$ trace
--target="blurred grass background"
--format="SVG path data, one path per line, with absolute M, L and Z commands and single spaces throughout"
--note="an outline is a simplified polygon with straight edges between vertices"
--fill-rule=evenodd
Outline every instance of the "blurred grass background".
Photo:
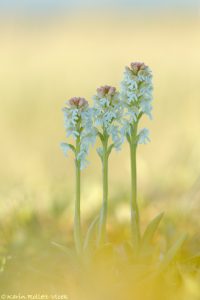
M 125 12 L 100 10 L 97 12 L 81 11 L 55 17 L 2 17 L 0 23 L 0 131 L 1 141 L 0 170 L 0 197 L 1 251 L 11 255 L 10 274 L 17 268 L 15 257 L 23 257 L 23 261 L 37 250 L 43 252 L 52 240 L 66 242 L 68 227 L 71 231 L 74 190 L 74 173 L 72 156 L 64 157 L 59 145 L 65 138 L 62 109 L 65 100 L 75 95 L 85 96 L 89 101 L 99 85 L 108 84 L 119 86 L 125 65 L 132 61 L 143 61 L 152 68 L 154 76 L 154 99 L 153 122 L 145 119 L 141 122 L 151 130 L 151 144 L 140 147 L 138 153 L 138 178 L 140 206 L 144 209 L 141 217 L 144 224 L 157 213 L 164 210 L 166 214 L 165 223 L 161 229 L 174 239 L 175 232 L 185 231 L 189 232 L 191 239 L 189 247 L 192 253 L 199 243 L 200 152 L 199 125 L 200 99 L 200 18 L 186 13 L 168 13 L 150 14 L 130 10 Z M 129 192 L 129 154 L 127 145 L 124 145 L 123 150 L 112 155 L 109 170 L 111 214 L 116 218 L 114 222 L 127 223 Z M 99 207 L 101 202 L 101 171 L 100 162 L 93 148 L 90 155 L 90 165 L 83 173 L 82 209 L 85 220 L 89 219 Z M 12 280 L 4 278 L 6 283 Z M 112 232 L 111 221 L 109 225 Z

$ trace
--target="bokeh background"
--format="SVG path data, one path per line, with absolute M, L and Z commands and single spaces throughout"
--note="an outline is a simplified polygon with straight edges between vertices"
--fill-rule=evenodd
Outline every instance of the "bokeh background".
M 138 184 L 142 223 L 144 224 L 158 212 L 165 211 L 166 215 L 162 230 L 174 239 L 180 231 L 189 232 L 191 253 L 199 242 L 200 180 L 200 8 L 199 1 L 186 0 L 162 1 L 156 0 L 130 1 L 61 1 L 6 1 L 0 0 L 0 135 L 1 139 L 0 172 L 0 240 L 2 257 L 8 256 L 7 275 L 3 277 L 5 289 L 7 283 L 15 290 L 19 287 L 10 274 L 28 280 L 21 266 L 26 266 L 31 256 L 37 267 L 27 267 L 27 272 L 37 273 L 41 258 L 48 263 L 51 251 L 56 251 L 50 243 L 57 242 L 65 244 L 70 237 L 73 217 L 74 182 L 73 157 L 65 158 L 60 148 L 60 142 L 65 141 L 62 108 L 66 100 L 74 95 L 86 97 L 90 101 L 99 85 L 108 84 L 119 87 L 125 65 L 133 61 L 143 61 L 152 68 L 154 76 L 154 97 L 153 122 L 143 118 L 141 126 L 147 126 L 151 133 L 151 144 L 140 146 L 138 153 Z M 110 231 L 113 223 L 126 224 L 129 216 L 128 206 L 130 183 L 128 146 L 124 145 L 122 151 L 111 156 L 109 173 L 110 189 Z M 101 199 L 101 167 L 95 149 L 91 149 L 90 164 L 83 174 L 82 210 L 85 221 L 89 220 L 100 207 Z M 21 270 L 16 274 L 15 269 Z

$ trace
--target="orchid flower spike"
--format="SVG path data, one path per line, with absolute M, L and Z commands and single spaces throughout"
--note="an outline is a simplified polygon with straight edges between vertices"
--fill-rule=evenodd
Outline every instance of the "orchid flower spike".
M 141 116 L 145 114 L 151 119 L 152 117 L 151 110 L 152 112 L 152 103 L 153 97 L 152 93 L 153 89 L 152 78 L 152 71 L 148 66 L 143 63 L 139 62 L 134 62 L 130 64 L 130 67 L 125 67 L 124 77 L 121 83 L 121 89 L 120 98 L 124 108 L 125 112 L 124 116 L 123 135 L 130 134 L 130 125 L 134 126 L 134 123 L 138 122 Z M 138 135 L 138 143 L 145 143 L 149 141 L 148 134 L 148 129 L 144 128 L 146 129 L 142 129 Z
M 61 146 L 63 150 L 65 155 L 67 155 L 68 150 L 72 150 L 76 154 L 76 158 L 80 163 L 82 170 L 87 164 L 87 159 L 89 148 L 89 146 L 95 142 L 95 134 L 93 129 L 92 131 L 92 111 L 89 107 L 88 101 L 84 98 L 80 97 L 73 97 L 66 102 L 66 106 L 63 108 L 65 125 L 66 133 L 67 137 L 71 136 L 76 141 L 78 137 L 80 140 L 80 147 L 77 154 L 75 147 L 71 144 L 66 143 L 62 143 Z
M 116 149 L 120 149 L 121 144 L 120 127 L 120 122 L 122 115 L 122 106 L 120 102 L 119 96 L 119 92 L 116 91 L 117 88 L 107 85 L 97 88 L 97 93 L 93 98 L 94 102 L 93 113 L 94 120 L 94 124 L 97 129 L 97 131 L 101 133 L 105 133 L 112 138 L 113 145 Z

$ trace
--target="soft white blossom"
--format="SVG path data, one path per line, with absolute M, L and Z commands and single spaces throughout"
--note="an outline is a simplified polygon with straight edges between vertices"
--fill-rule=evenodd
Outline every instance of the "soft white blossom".
M 66 133 L 67 137 L 72 136 L 75 142 L 79 136 L 80 140 L 80 150 L 77 154 L 77 160 L 79 160 L 81 164 L 81 170 L 88 164 L 87 158 L 89 150 L 90 144 L 94 144 L 96 136 L 96 131 L 92 125 L 92 109 L 88 107 L 88 102 L 83 98 L 77 97 L 73 97 L 66 103 L 66 107 L 63 108 L 65 125 Z M 65 155 L 70 150 L 76 151 L 73 145 L 65 143 L 62 143 L 61 146 Z
M 111 136 L 113 144 L 116 149 L 120 149 L 122 143 L 121 128 L 121 123 L 123 111 L 123 107 L 120 101 L 119 97 L 119 93 L 117 92 L 115 87 L 107 86 L 107 85 L 101 87 L 97 89 L 97 94 L 93 98 L 94 102 L 93 113 L 94 121 L 94 125 L 100 132 L 102 127 L 110 137 Z
M 153 89 L 152 78 L 152 73 L 149 67 L 142 63 L 137 62 L 135 63 L 131 63 L 130 67 L 125 67 L 124 77 L 121 83 L 120 99 L 123 104 L 124 110 L 123 126 L 122 131 L 125 134 L 130 133 L 130 124 L 134 124 L 142 114 L 146 114 L 151 120 L 152 116 L 151 114 L 152 108 L 152 103 L 153 97 L 152 93 Z
M 145 144 L 149 142 L 150 142 L 149 134 L 149 130 L 146 128 L 144 128 L 140 130 L 137 137 L 137 143 L 140 144 Z
M 67 156 L 69 150 L 70 150 L 74 151 L 73 146 L 70 144 L 66 143 L 62 142 L 64 143 L 61 143 L 61 149 L 62 149 L 65 156 Z

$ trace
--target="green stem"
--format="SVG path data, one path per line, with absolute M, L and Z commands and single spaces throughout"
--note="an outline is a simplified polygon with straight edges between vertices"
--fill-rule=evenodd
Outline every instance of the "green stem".
M 107 220 L 108 200 L 108 155 L 109 157 L 108 150 L 108 137 L 106 133 L 104 133 L 103 142 L 103 149 L 102 164 L 102 168 L 103 188 L 103 201 L 100 215 L 99 226 L 98 236 L 97 241 L 97 245 L 100 246 L 105 242 L 106 238 L 106 226 Z
M 81 183 L 81 179 L 80 162 L 77 158 L 77 156 L 80 151 L 80 137 L 78 137 L 76 141 L 76 156 L 75 160 L 76 172 L 76 194 L 75 203 L 74 222 L 74 237 L 77 254 L 81 254 L 82 248 L 81 226 L 81 222 L 80 205 L 80 199 Z
M 130 201 L 131 213 L 131 228 L 133 244 L 134 244 L 136 251 L 138 250 L 140 242 L 140 227 L 139 212 L 137 200 L 137 171 L 136 162 L 137 138 L 137 123 L 135 123 L 131 130 L 131 134 L 129 142 L 130 148 L 131 168 L 131 197 Z

